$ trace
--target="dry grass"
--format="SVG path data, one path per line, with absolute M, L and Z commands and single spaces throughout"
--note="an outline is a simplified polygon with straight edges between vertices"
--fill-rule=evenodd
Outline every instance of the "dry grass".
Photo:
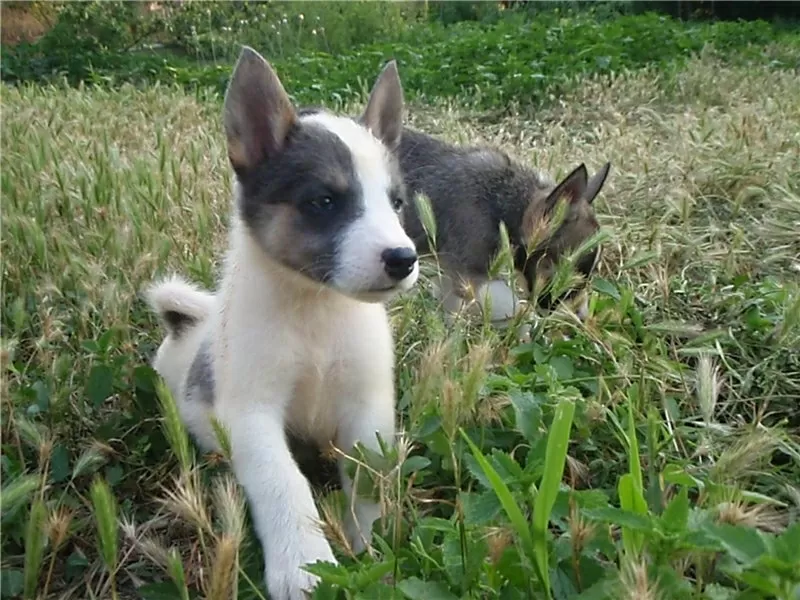
M 53 26 L 55 14 L 46 3 L 22 2 L 11 2 L 5 1 L 0 6 L 0 42 L 4 46 L 12 46 L 21 42 L 34 42 L 48 31 Z
M 453 141 L 496 143 L 534 166 L 562 174 L 583 160 L 593 170 L 610 159 L 613 171 L 596 205 L 603 227 L 611 233 L 600 270 L 593 315 L 584 327 L 560 313 L 545 319 L 540 332 L 551 342 L 567 332 L 577 340 L 564 384 L 585 385 L 580 430 L 570 450 L 570 464 L 581 473 L 581 486 L 611 488 L 626 468 L 614 420 L 634 381 L 643 385 L 635 410 L 643 428 L 652 409 L 664 434 L 660 463 L 688 461 L 710 480 L 763 493 L 786 503 L 769 521 L 785 523 L 797 498 L 798 454 L 796 431 L 773 428 L 783 418 L 796 428 L 800 395 L 800 132 L 800 81 L 794 73 L 722 66 L 706 56 L 670 78 L 654 72 L 588 82 L 546 112 L 489 123 L 452 106 L 411 110 L 411 123 Z M 3 477 L 43 472 L 37 492 L 47 499 L 49 530 L 56 541 L 42 564 L 55 564 L 50 593 L 78 599 L 103 588 L 86 505 L 89 473 L 100 472 L 110 481 L 121 512 L 144 525 L 123 527 L 129 541 L 116 577 L 122 588 L 148 579 L 159 568 L 175 577 L 163 539 L 174 546 L 186 580 L 221 598 L 237 585 L 220 561 L 236 568 L 243 523 L 224 506 L 239 500 L 230 484 L 205 485 L 196 473 L 184 473 L 164 492 L 162 485 L 178 467 L 159 432 L 152 384 L 142 369 L 161 336 L 139 297 L 143 286 L 161 272 L 175 269 L 213 286 L 230 207 L 230 179 L 219 121 L 220 100 L 157 88 L 140 91 L 128 86 L 112 91 L 28 87 L 3 89 L 2 173 L 3 339 Z M 520 367 L 520 356 L 543 351 L 462 323 L 448 330 L 422 284 L 419 292 L 398 301 L 394 313 L 398 343 L 398 394 L 410 440 L 443 456 L 441 469 L 423 481 L 390 477 L 387 495 L 393 517 L 432 513 L 453 502 L 455 482 L 445 464 L 464 460 L 454 453 L 457 425 L 507 428 L 513 383 L 535 367 Z M 755 510 L 727 487 L 722 496 L 704 498 L 729 520 L 757 521 L 767 509 Z M 3 568 L 22 569 L 22 554 L 13 519 L 3 529 Z M 621 577 L 650 597 L 658 597 L 655 585 L 637 563 Z M 85 556 L 86 565 L 76 578 L 66 559 Z M 444 439 L 429 432 L 431 417 L 442 419 Z

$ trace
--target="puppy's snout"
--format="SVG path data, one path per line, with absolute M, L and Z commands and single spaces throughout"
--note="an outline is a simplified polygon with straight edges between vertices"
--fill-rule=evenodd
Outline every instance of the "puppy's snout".
M 411 274 L 418 259 L 416 251 L 412 248 L 406 247 L 398 247 L 384 250 L 381 255 L 384 265 L 385 272 L 392 280 L 401 281 Z

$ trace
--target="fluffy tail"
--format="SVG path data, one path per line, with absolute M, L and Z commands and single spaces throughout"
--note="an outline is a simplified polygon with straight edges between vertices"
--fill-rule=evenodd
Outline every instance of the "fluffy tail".
M 151 308 L 158 316 L 169 335 L 177 339 L 188 329 L 204 319 L 210 314 L 215 302 L 215 295 L 203 290 L 185 280 L 179 276 L 174 275 L 150 285 L 145 294 L 146 299 Z

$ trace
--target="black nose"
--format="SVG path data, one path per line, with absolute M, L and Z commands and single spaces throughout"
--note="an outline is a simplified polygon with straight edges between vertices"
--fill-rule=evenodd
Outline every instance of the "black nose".
M 417 256 L 416 252 L 413 248 L 403 247 L 398 247 L 384 250 L 381 255 L 384 263 L 384 268 L 389 277 L 396 281 L 400 281 L 407 277 L 413 270 L 414 266 L 417 261 Z

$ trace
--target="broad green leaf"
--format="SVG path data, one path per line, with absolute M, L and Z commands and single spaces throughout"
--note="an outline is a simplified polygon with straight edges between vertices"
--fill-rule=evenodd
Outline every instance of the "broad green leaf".
M 623 510 L 644 516 L 648 514 L 646 502 L 640 490 L 635 487 L 634 478 L 629 472 L 621 477 L 618 486 L 618 491 L 620 499 L 620 505 Z M 626 551 L 633 556 L 638 556 L 641 551 L 643 545 L 644 539 L 640 533 L 629 530 L 627 527 L 623 526 L 622 534 L 623 542 Z
M 493 489 L 490 479 L 486 475 L 477 459 L 472 454 L 465 454 L 462 459 L 464 465 L 472 476 L 486 489 Z
M 60 443 L 55 445 L 52 452 L 50 465 L 51 469 L 51 479 L 53 483 L 60 483 L 69 479 L 71 475 L 71 471 L 69 461 L 69 453 L 65 447 Z
M 50 405 L 50 391 L 49 387 L 45 382 L 38 380 L 33 384 L 32 388 L 36 396 L 36 404 L 41 412 L 47 411 Z
M 558 380 L 563 381 L 572 379 L 574 375 L 574 369 L 572 361 L 568 356 L 555 356 L 550 359 L 549 363 L 557 375 Z
M 453 530 L 445 536 L 441 546 L 442 561 L 445 572 L 452 583 L 463 588 L 465 571 L 464 566 L 464 560 L 461 543 L 461 537 L 458 531 Z
M 181 589 L 171 580 L 142 585 L 136 591 L 142 600 L 175 600 L 188 598 L 188 595 L 183 595 L 187 592 Z
M 722 524 L 706 523 L 705 530 L 710 537 L 717 540 L 732 557 L 746 567 L 752 565 L 768 550 L 763 535 L 757 529 L 741 526 L 735 526 L 728 524 Z
M 419 520 L 416 526 L 421 529 L 430 529 L 442 532 L 449 532 L 453 531 L 456 525 L 452 521 L 437 517 L 426 517 Z
M 665 482 L 678 485 L 695 488 L 703 489 L 703 482 L 687 473 L 686 468 L 683 466 L 675 464 L 667 464 L 662 472 L 662 476 Z
M 661 522 L 665 530 L 676 532 L 685 530 L 687 525 L 690 507 L 688 496 L 688 489 L 685 487 L 681 487 L 680 491 L 670 502 L 661 516 Z
M 609 600 L 615 597 L 614 594 L 619 582 L 619 577 L 615 573 L 596 583 L 579 594 L 574 596 L 572 600 Z
M 489 460 L 492 465 L 505 482 L 511 483 L 515 483 L 521 480 L 524 476 L 523 470 L 516 460 L 506 452 L 494 449 Z
M 395 566 L 394 560 L 385 560 L 381 562 L 372 564 L 366 568 L 362 568 L 357 574 L 354 579 L 356 584 L 359 588 L 363 588 L 374 582 L 381 580 L 385 576 L 392 572 Z
M 598 292 L 619 301 L 620 294 L 616 286 L 611 282 L 605 279 L 597 277 L 593 277 L 591 284 L 593 289 Z
M 754 589 L 766 594 L 770 597 L 779 598 L 783 597 L 780 586 L 766 576 L 756 572 L 751 571 L 734 575 L 738 580 L 742 581 Z
M 705 592 L 708 597 L 708 600 L 731 600 L 735 597 L 736 591 L 731 588 L 725 587 L 719 584 L 711 583 L 705 587 Z
M 318 562 L 309 564 L 303 566 L 303 569 L 315 575 L 319 576 L 322 580 L 339 586 L 346 587 L 350 581 L 350 577 L 347 568 L 343 565 L 324 562 Z
M 798 564 L 798 571 L 800 574 L 800 552 L 797 551 L 800 549 L 800 521 L 797 521 L 783 532 L 778 538 L 774 540 L 774 552 L 777 558 L 787 561 L 793 561 Z
M 99 407 L 113 392 L 113 371 L 106 365 L 100 364 L 95 366 L 91 369 L 86 386 L 86 394 L 91 404 L 95 407 Z
M 459 498 L 461 503 L 465 524 L 469 526 L 486 525 L 497 517 L 502 507 L 495 493 L 491 490 L 487 490 L 482 492 L 461 492 Z
M 402 475 L 406 476 L 414 472 L 423 470 L 431 464 L 431 460 L 424 456 L 416 455 L 418 456 L 412 456 L 405 460 L 402 465 L 401 470 Z
M 381 581 L 372 583 L 368 585 L 363 589 L 357 592 L 354 597 L 354 600 L 401 600 L 403 597 L 393 586 Z M 337 600 L 340 598 L 339 589 L 332 589 L 329 595 L 318 599 L 320 600 Z M 316 593 L 313 599 L 317 600 Z
M 614 507 L 606 507 L 602 508 L 588 509 L 581 512 L 585 517 L 592 520 L 615 524 L 633 531 L 646 532 L 652 530 L 652 522 L 649 516 L 626 510 L 622 510 Z
M 5 568 L 0 569 L 0 595 L 4 598 L 11 598 L 20 596 L 23 592 L 24 586 L 24 577 L 23 572 L 17 569 Z
M 541 434 L 539 430 L 541 423 L 542 413 L 540 405 L 533 394 L 529 392 L 519 392 L 515 391 L 509 395 L 515 412 L 515 417 L 516 427 L 525 437 L 528 441 L 532 442 L 540 437 Z
M 446 584 L 440 581 L 424 581 L 416 577 L 411 577 L 398 582 L 397 587 L 409 600 L 458 600 L 457 596 L 450 592 Z

